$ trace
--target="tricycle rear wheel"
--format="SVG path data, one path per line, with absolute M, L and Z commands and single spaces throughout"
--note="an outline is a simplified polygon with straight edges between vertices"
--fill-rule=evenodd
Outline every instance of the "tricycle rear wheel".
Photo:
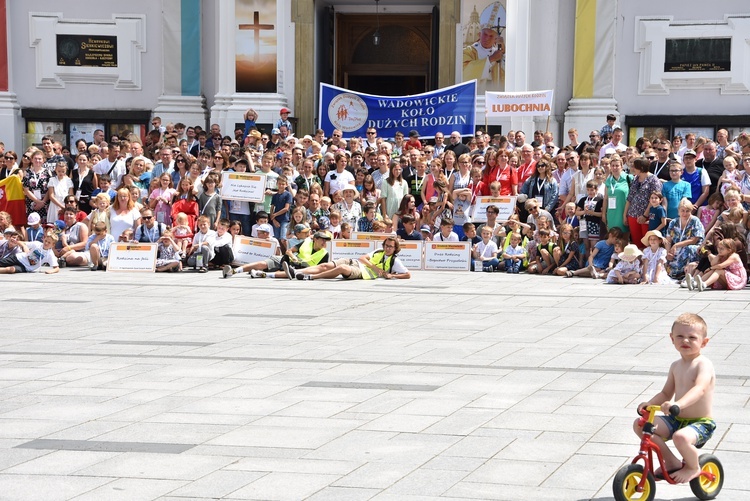
M 708 500 L 713 499 L 718 495 L 722 488 L 724 479 L 724 473 L 723 468 L 718 458 L 710 454 L 702 454 L 699 459 L 699 464 L 702 471 L 712 474 L 714 478 L 713 481 L 706 476 L 701 475 L 690 481 L 690 487 L 695 496 L 702 500 Z

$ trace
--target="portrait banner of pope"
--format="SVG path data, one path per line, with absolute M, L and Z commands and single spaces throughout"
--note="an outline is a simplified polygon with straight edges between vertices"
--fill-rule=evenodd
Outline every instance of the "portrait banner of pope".
M 477 79 L 477 91 L 480 95 L 486 91 L 501 92 L 505 90 L 505 57 L 506 49 L 504 39 L 504 32 L 506 25 L 506 11 L 502 1 L 478 2 L 473 5 L 473 9 L 464 25 L 464 34 L 462 56 L 463 81 Z

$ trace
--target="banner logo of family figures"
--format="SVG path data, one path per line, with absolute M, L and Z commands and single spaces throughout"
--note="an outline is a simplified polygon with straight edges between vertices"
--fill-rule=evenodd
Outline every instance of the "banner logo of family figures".
M 343 93 L 334 97 L 331 101 L 328 108 L 328 117 L 332 125 L 344 132 L 350 132 L 358 130 L 364 126 L 367 120 L 369 111 L 365 102 L 357 95 L 350 93 Z

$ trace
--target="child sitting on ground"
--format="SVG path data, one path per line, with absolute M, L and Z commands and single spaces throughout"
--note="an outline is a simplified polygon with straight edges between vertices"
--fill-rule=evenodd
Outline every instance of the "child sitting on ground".
M 642 278 L 643 264 L 641 258 L 643 254 L 635 244 L 629 244 L 619 256 L 620 260 L 613 270 L 609 272 L 606 279 L 606 283 L 611 284 L 636 284 L 641 282 Z
M 557 262 L 554 257 L 557 244 L 551 239 L 549 230 L 545 229 L 538 230 L 539 241 L 536 246 L 536 256 L 528 268 L 528 273 L 549 274 L 553 273 L 557 266 Z
M 50 274 L 59 273 L 59 268 L 57 259 L 54 254 L 54 247 L 58 240 L 57 234 L 51 231 L 44 236 L 43 242 L 30 242 L 26 243 L 19 241 L 16 243 L 21 247 L 22 252 L 16 253 L 0 260 L 0 274 L 6 274 L 38 272 L 43 264 L 47 264 L 50 268 L 43 273 Z
M 623 251 L 626 244 L 621 240 L 617 240 L 614 245 L 614 252 L 613 252 L 608 266 L 605 270 L 606 273 L 608 273 L 618 264 L 620 260 L 619 256 Z
M 521 270 L 523 262 L 527 257 L 527 251 L 521 244 L 521 234 L 515 232 L 511 235 L 510 244 L 504 251 L 502 256 L 505 264 L 505 269 L 507 273 L 518 274 Z
M 162 234 L 158 241 L 157 256 L 155 264 L 155 271 L 158 272 L 182 271 L 181 255 L 180 246 L 173 238 L 173 232 L 167 228 Z
M 188 216 L 184 213 L 181 212 L 176 215 L 175 221 L 175 225 L 173 229 L 173 238 L 180 248 L 182 255 L 187 255 L 188 248 L 191 244 L 194 235 L 191 229 L 188 225 Z
M 652 438 L 661 450 L 667 470 L 672 478 L 678 483 L 688 482 L 700 474 L 698 447 L 702 447 L 711 437 L 717 425 L 712 418 L 712 404 L 716 377 L 713 365 L 709 359 L 702 355 L 702 350 L 708 342 L 707 326 L 703 318 L 693 313 L 682 313 L 673 323 L 670 334 L 671 342 L 680 354 L 680 358 L 670 366 L 666 383 L 661 391 L 649 400 L 638 405 L 638 412 L 650 405 L 659 405 L 665 415 L 655 417 L 655 433 Z M 681 462 L 664 442 L 673 439 L 675 446 L 682 456 Z M 679 407 L 679 418 L 670 415 L 670 408 L 675 405 Z M 634 430 L 638 436 L 642 436 L 642 429 L 637 419 L 634 424 Z M 654 477 L 664 477 L 658 468 L 654 473 Z
M 453 220 L 449 218 L 443 218 L 440 223 L 440 231 L 436 233 L 433 237 L 432 241 L 440 241 L 457 242 L 460 240 L 454 231 L 453 233 Z
M 94 224 L 92 235 L 88 239 L 85 248 L 89 253 L 89 269 L 92 271 L 102 270 L 106 269 L 110 247 L 115 241 L 113 236 L 107 232 L 107 228 L 105 222 L 98 222 Z
M 711 264 L 710 268 L 703 273 L 695 275 L 695 287 L 699 292 L 711 287 L 715 289 L 732 290 L 740 290 L 744 289 L 747 283 L 747 273 L 740 257 L 737 253 L 737 245 L 733 239 L 724 238 L 717 245 L 717 255 L 709 254 L 708 258 Z M 691 281 L 685 277 L 688 282 L 688 288 L 692 290 Z
M 480 263 L 484 272 L 492 272 L 496 271 L 500 261 L 497 258 L 498 249 L 496 244 L 492 238 L 492 229 L 486 226 L 482 230 L 482 241 L 474 245 L 472 249 L 472 255 L 473 259 Z
M 214 256 L 213 246 L 215 242 L 216 232 L 210 229 L 210 221 L 208 217 L 203 215 L 198 218 L 198 225 L 199 231 L 194 235 L 191 250 L 187 260 L 187 264 L 201 273 L 208 272 L 208 264 Z
M 573 272 L 573 276 L 578 276 L 591 277 L 595 279 L 603 278 L 611 257 L 614 251 L 614 245 L 617 240 L 623 239 L 624 235 L 622 231 L 619 227 L 614 227 L 609 229 L 606 240 L 601 240 L 597 242 L 589 257 L 587 266 Z

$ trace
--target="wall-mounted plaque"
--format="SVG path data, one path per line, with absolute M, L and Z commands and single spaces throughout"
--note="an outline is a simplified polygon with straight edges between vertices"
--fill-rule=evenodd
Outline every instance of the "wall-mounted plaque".
M 117 36 L 83 35 L 78 35 L 56 34 L 57 48 L 57 62 L 58 66 L 116 67 L 117 67 Z
M 664 72 L 697 72 L 720 71 L 731 71 L 731 38 L 684 38 L 682 39 L 666 39 Z

